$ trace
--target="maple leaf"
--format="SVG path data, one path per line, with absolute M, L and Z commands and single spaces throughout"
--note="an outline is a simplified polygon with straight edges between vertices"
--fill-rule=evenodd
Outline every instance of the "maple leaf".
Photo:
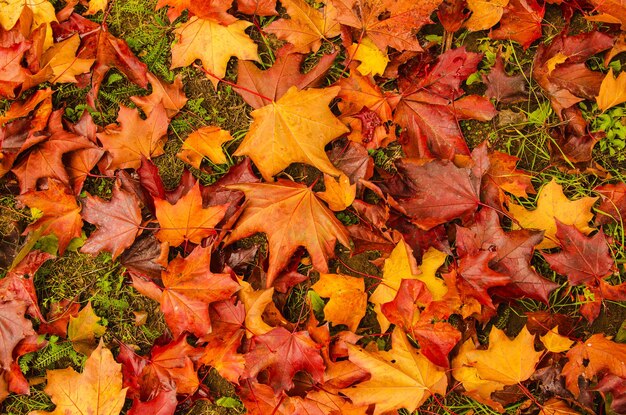
M 563 251 L 552 254 L 542 254 L 554 271 L 567 276 L 571 285 L 592 284 L 597 280 L 607 277 L 614 268 L 614 260 L 610 253 L 606 238 L 602 230 L 588 238 L 574 226 L 564 224 L 557 220 L 556 225 L 556 237 L 560 243 Z
M 482 76 L 482 80 L 488 86 L 485 92 L 485 96 L 492 98 L 501 103 L 508 104 L 524 101 L 528 95 L 526 77 L 522 74 L 509 76 L 505 70 L 502 57 L 499 53 L 496 58 L 495 63 L 488 74 Z
M 477 66 L 483 56 L 479 54 L 468 52 L 463 47 L 449 50 L 438 57 L 435 64 L 426 68 L 423 73 L 419 72 L 399 80 L 401 98 L 395 111 L 394 120 L 407 129 L 407 142 L 403 143 L 403 148 L 409 157 L 433 158 L 434 157 L 450 159 L 456 154 L 469 155 L 469 150 L 458 124 L 458 120 L 473 119 L 481 121 L 488 121 L 496 115 L 496 110 L 487 98 L 475 95 L 459 98 L 465 93 L 460 87 L 461 82 L 477 70 Z
M 268 372 L 269 385 L 277 392 L 291 389 L 294 385 L 293 376 L 299 371 L 304 371 L 316 382 L 322 382 L 325 366 L 319 351 L 321 347 L 311 339 L 308 332 L 302 331 L 292 333 L 280 326 L 265 334 L 253 337 L 251 341 L 251 350 L 245 354 L 246 365 L 245 376 L 256 377 L 260 371 L 264 370 Z
M 94 312 L 90 301 L 78 314 L 76 317 L 70 317 L 68 328 L 68 338 L 72 343 L 72 347 L 77 351 L 88 356 L 94 351 L 96 342 L 95 338 L 103 335 L 106 329 L 103 325 L 99 324 L 100 318 Z
M 254 15 L 265 16 L 270 16 L 278 14 L 276 10 L 276 0 L 237 0 L 237 8 L 241 13 Z
M 593 99 L 598 95 L 603 76 L 601 73 L 591 71 L 584 65 L 585 61 L 595 54 L 610 48 L 613 44 L 613 38 L 597 31 L 572 36 L 562 35 L 556 38 L 548 45 L 540 44 L 534 59 L 532 76 L 547 94 L 556 113 L 561 117 L 562 110 L 573 106 L 584 98 Z
M 182 75 L 175 76 L 173 84 L 165 83 L 151 73 L 148 73 L 147 78 L 152 87 L 152 94 L 145 96 L 134 96 L 130 98 L 137 106 L 141 108 L 146 115 L 150 115 L 153 109 L 161 104 L 165 107 L 168 118 L 174 117 L 185 105 L 188 100 L 183 90 Z
M 300 184 L 281 180 L 276 183 L 255 183 L 230 185 L 226 188 L 243 191 L 246 196 L 246 204 L 243 212 L 231 234 L 224 240 L 227 244 L 263 231 L 268 238 L 270 255 L 266 286 L 270 287 L 280 271 L 285 267 L 291 256 L 299 246 L 305 247 L 311 257 L 313 267 L 320 272 L 328 272 L 327 258 L 333 255 L 336 241 L 347 247 L 350 245 L 348 232 L 328 209 L 318 200 L 310 189 Z
M 48 139 L 33 147 L 25 158 L 14 167 L 12 171 L 17 177 L 20 184 L 20 189 L 21 193 L 36 189 L 38 180 L 44 178 L 53 178 L 65 184 L 69 184 L 69 176 L 61 156 L 75 150 L 93 147 L 93 144 L 83 137 L 69 132 L 64 129 L 61 122 L 62 111 L 55 111 L 51 115 L 46 129 L 49 135 Z
M 353 43 L 347 50 L 353 60 L 362 62 L 355 68 L 361 75 L 383 75 L 387 66 L 389 59 L 386 53 L 382 51 L 371 41 L 369 37 L 363 37 L 359 43 Z
M 113 259 L 117 258 L 125 249 L 131 246 L 134 241 L 142 221 L 141 211 L 138 198 L 133 194 L 122 189 L 119 183 L 115 184 L 110 201 L 106 201 L 98 197 L 88 196 L 83 202 L 82 220 L 96 225 L 97 229 L 90 236 L 81 248 L 81 252 L 96 254 L 104 250 L 111 252 Z
M 348 130 L 332 113 L 328 107 L 329 103 L 340 92 L 338 87 L 300 91 L 293 85 L 279 100 L 252 112 L 253 122 L 248 132 L 234 155 L 239 156 L 248 155 L 256 165 L 265 180 L 272 181 L 272 177 L 291 164 L 297 162 L 307 163 L 330 175 L 337 176 L 341 173 L 330 162 L 324 151 L 324 146 Z
M 225 164 L 228 162 L 222 148 L 222 144 L 233 139 L 229 132 L 215 126 L 209 126 L 200 128 L 189 135 L 183 144 L 177 156 L 199 170 L 203 157 L 207 157 L 215 164 Z
M 198 245 L 187 258 L 178 257 L 171 261 L 161 277 L 164 287 L 160 300 L 162 312 L 171 331 L 177 338 L 182 332 L 187 331 L 201 338 L 211 332 L 211 322 L 209 318 L 208 305 L 213 302 L 227 299 L 240 288 L 239 284 L 230 278 L 230 274 L 215 274 L 210 271 L 211 248 L 203 248 Z
M 108 125 L 103 133 L 98 133 L 97 137 L 108 152 L 108 161 L 105 168 L 109 170 L 132 168 L 136 169 L 140 167 L 142 158 L 149 159 L 164 154 L 163 146 L 167 137 L 168 119 L 164 107 L 160 105 L 156 107 L 145 120 L 141 118 L 137 109 L 132 109 L 121 105 L 117 120 L 120 125 L 112 124 Z
M 420 280 L 426 285 L 433 296 L 437 300 L 441 299 L 447 290 L 445 285 L 442 280 L 438 279 L 435 274 L 437 270 L 445 261 L 447 255 L 444 253 L 432 248 L 424 254 L 421 266 L 418 268 L 411 249 L 403 239 L 396 246 L 389 257 L 385 261 L 383 268 L 383 277 L 380 283 L 370 297 L 369 301 L 373 303 L 382 332 L 384 332 L 388 329 L 390 324 L 382 310 L 382 305 L 393 301 L 397 294 L 403 279 L 409 279 Z
M 559 334 L 558 331 L 558 325 L 541 337 L 541 341 L 548 351 L 555 353 L 559 353 L 567 351 L 570 349 L 574 342 L 568 338 Z
M 626 211 L 626 183 L 622 182 L 618 182 L 618 183 L 599 186 L 593 189 L 601 196 L 601 202 L 596 210 L 599 214 L 596 218 L 596 222 L 601 225 L 613 222 L 621 222 L 626 215 L 621 213 Z
M 615 78 L 613 74 L 613 69 L 610 68 L 609 72 L 603 80 L 596 100 L 598 104 L 598 108 L 603 112 L 616 105 L 626 102 L 626 93 L 624 92 L 626 89 L 626 76 L 622 72 Z
M 199 381 L 194 363 L 200 354 L 200 350 L 190 345 L 187 340 L 187 336 L 183 335 L 176 340 L 160 346 L 156 345 L 152 347 L 149 356 L 145 357 L 136 355 L 129 346 L 122 343 L 117 361 L 122 364 L 122 371 L 124 375 L 124 386 L 128 388 L 128 397 L 136 400 L 147 401 L 153 399 L 159 391 L 172 389 L 176 392 L 182 394 L 193 394 L 199 386 Z
M 273 303 L 274 288 L 257 290 L 253 289 L 251 285 L 245 281 L 241 281 L 242 288 L 238 293 L 239 300 L 243 303 L 245 311 L 245 315 L 244 319 L 246 331 L 246 335 L 249 339 L 255 335 L 261 335 L 267 333 L 273 329 L 263 318 L 266 309 L 270 307 Z
M 504 286 L 512 282 L 511 277 L 495 271 L 489 267 L 489 263 L 495 259 L 498 254 L 495 252 L 485 250 L 465 256 L 459 258 L 459 263 L 458 272 L 461 277 L 460 283 L 465 293 L 475 298 L 482 304 L 493 309 L 495 309 L 491 296 L 488 292 L 490 288 Z
M 204 352 L 200 359 L 200 363 L 211 366 L 217 370 L 220 375 L 231 382 L 237 384 L 241 375 L 244 371 L 245 359 L 243 355 L 237 353 L 246 329 L 251 329 L 244 323 L 246 316 L 246 311 L 243 303 L 234 304 L 229 300 L 213 303 L 210 308 L 210 317 L 212 325 L 212 332 L 203 338 L 207 343 L 204 349 Z M 245 288 L 239 291 L 240 295 Z
M 196 184 L 182 197 L 174 204 L 170 204 L 166 199 L 154 198 L 157 219 L 160 225 L 160 229 L 157 233 L 157 238 L 162 241 L 168 242 L 173 246 L 178 246 L 186 241 L 198 244 L 206 237 L 215 233 L 214 226 L 221 221 L 228 207 L 227 205 L 211 206 L 203 208 L 202 195 L 200 189 L 200 183 L 196 181 Z
M 55 83 L 65 83 L 70 82 L 74 83 L 78 82 L 75 76 L 88 72 L 96 59 L 82 59 L 75 56 L 80 44 L 80 37 L 77 33 L 72 36 L 61 42 L 55 44 L 44 53 L 41 64 L 44 66 L 49 66 L 52 70 L 50 82 Z
M 411 346 L 405 333 L 397 327 L 392 334 L 392 347 L 390 351 L 368 352 L 359 347 L 348 344 L 349 360 L 369 372 L 371 376 L 369 380 L 357 384 L 352 387 L 341 391 L 357 405 L 375 404 L 374 414 L 379 415 L 395 409 L 405 408 L 411 413 L 430 396 L 436 393 L 445 394 L 447 383 L 447 378 L 444 371 L 436 366 Z
M 485 30 L 490 28 L 499 22 L 504 12 L 504 8 L 508 5 L 509 0 L 467 0 L 467 7 L 472 13 L 470 17 L 465 21 L 464 26 L 471 31 L 476 31 Z
M 511 281 L 507 286 L 492 288 L 493 292 L 508 297 L 527 296 L 547 303 L 549 293 L 559 286 L 555 283 L 542 277 L 531 267 L 530 262 L 535 247 L 543 238 L 543 233 L 526 230 L 516 230 L 509 232 L 504 232 L 500 225 L 497 213 L 490 209 L 483 209 L 475 216 L 475 224 L 467 228 L 457 227 L 457 251 L 460 257 L 464 258 L 468 255 L 478 258 L 482 255 L 480 251 L 495 251 L 496 256 L 489 260 L 489 267 L 500 274 L 510 277 Z M 473 289 L 478 289 L 478 285 L 474 285 Z M 492 255 L 486 254 L 487 258 Z
M 624 378 L 626 377 L 626 345 L 615 342 L 601 334 L 595 334 L 585 341 L 579 343 L 567 352 L 568 362 L 563 366 L 562 374 L 565 378 L 565 383 L 567 387 L 577 398 L 580 394 L 579 379 L 581 377 L 589 382 L 596 376 L 604 372 Z
M 287 44 L 279 49 L 276 53 L 276 59 L 271 67 L 266 70 L 260 70 L 254 63 L 247 61 L 238 62 L 237 85 L 241 87 L 236 90 L 248 104 L 257 109 L 279 99 L 287 92 L 290 87 L 295 86 L 300 90 L 319 86 L 328 70 L 334 62 L 338 52 L 323 55 L 315 67 L 303 74 L 301 71 L 306 55 L 295 52 L 293 45 Z
M 491 31 L 490 36 L 493 39 L 507 39 L 514 40 L 521 44 L 525 50 L 536 40 L 542 36 L 542 22 L 545 11 L 545 7 L 540 6 L 535 0 L 510 0 L 505 9 L 498 28 Z
M 341 174 L 338 180 L 336 180 L 331 176 L 324 174 L 325 191 L 317 193 L 317 196 L 328 203 L 329 208 L 334 211 L 343 211 L 352 204 L 355 199 L 356 191 L 356 184 L 350 184 L 350 180 L 345 174 Z
M 308 3 L 303 0 L 282 0 L 281 5 L 286 8 L 289 19 L 279 19 L 273 22 L 264 29 L 267 33 L 275 34 L 280 39 L 286 40 L 294 46 L 294 51 L 304 53 L 315 52 L 320 48 L 322 39 L 328 39 L 340 35 L 340 30 L 337 20 L 337 14 L 335 9 L 331 4 L 327 3 L 322 10 L 311 7 Z
M 418 2 L 408 2 L 385 0 L 330 0 L 337 10 L 337 21 L 342 24 L 354 28 L 359 33 L 359 37 L 368 37 L 381 51 L 385 52 L 388 46 L 400 51 L 408 50 L 413 51 L 423 51 L 415 35 L 424 25 L 431 22 L 430 17 L 442 0 L 426 0 Z
M 44 411 L 33 411 L 30 415 L 78 415 L 91 413 L 101 415 L 118 415 L 124 404 L 127 390 L 122 388 L 122 378 L 121 365 L 116 363 L 110 351 L 100 342 L 99 346 L 87 359 L 82 373 L 78 373 L 72 368 L 47 371 L 47 385 L 44 391 L 51 396 L 52 400 L 56 405 L 56 409 L 52 412 Z
M 398 173 L 386 182 L 381 184 L 381 188 L 393 196 L 405 214 L 411 218 L 413 223 L 422 229 L 428 230 L 459 217 L 464 218 L 475 212 L 481 202 L 479 196 L 480 176 L 476 176 L 477 172 L 469 169 L 456 167 L 453 163 L 447 160 L 439 160 L 427 161 L 412 159 L 402 159 L 395 163 Z
M 325 319 L 335 325 L 344 324 L 352 331 L 356 331 L 361 320 L 365 315 L 367 303 L 367 296 L 363 279 L 339 274 L 324 274 L 322 273 L 319 280 L 310 288 L 323 297 L 330 298 L 324 309 L 324 313 Z
M 232 55 L 240 59 L 258 61 L 257 46 L 243 31 L 253 24 L 242 20 L 238 20 L 227 26 L 222 25 L 217 22 L 196 17 L 192 17 L 189 21 L 183 24 L 174 31 L 176 42 L 172 46 L 172 69 L 187 66 L 193 63 L 196 59 L 200 59 L 205 70 L 217 78 L 210 77 L 211 81 L 216 88 L 219 80 L 225 76 L 227 63 Z
M 384 124 L 392 120 L 392 110 L 397 102 L 397 98 L 388 93 L 383 93 L 371 77 L 361 76 L 352 70 L 349 77 L 340 79 L 336 84 L 341 88 L 337 96 L 341 99 L 339 106 L 342 114 L 340 118 L 350 129 L 349 139 L 356 142 L 360 142 L 368 148 L 378 148 L 387 140 L 394 137 L 393 133 L 388 132 Z M 376 120 L 369 125 L 363 115 L 363 109 L 369 110 L 369 118 Z
M 48 180 L 48 189 L 39 191 L 30 191 L 17 197 L 20 202 L 32 208 L 36 208 L 44 213 L 41 217 L 25 229 L 24 234 L 26 234 L 41 229 L 41 236 L 53 234 L 57 237 L 59 253 L 63 254 L 67 246 L 70 242 L 72 238 L 80 237 L 82 228 L 82 220 L 79 207 L 74 196 L 68 192 L 66 187 L 54 180 Z
M 514 224 L 514 228 L 520 226 L 524 228 L 544 230 L 544 239 L 537 247 L 537 249 L 546 249 L 558 247 L 556 236 L 557 228 L 556 220 L 566 225 L 573 225 L 586 235 L 594 230 L 588 224 L 594 216 L 590 209 L 599 198 L 595 197 L 584 197 L 571 202 L 563 193 L 563 188 L 553 179 L 540 189 L 537 199 L 537 208 L 531 211 L 524 208 L 523 206 L 511 203 L 508 210 L 519 225 Z
M 621 28 L 622 30 L 626 29 L 626 7 L 622 0 L 591 0 L 589 1 L 593 8 L 594 11 L 600 12 L 600 14 L 591 16 L 586 16 L 586 18 L 592 21 L 606 22 L 612 24 L 621 24 Z

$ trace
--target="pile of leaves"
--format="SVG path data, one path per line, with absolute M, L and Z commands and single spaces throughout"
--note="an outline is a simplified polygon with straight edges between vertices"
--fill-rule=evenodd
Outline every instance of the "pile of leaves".
M 8 1 L 0 9 L 0 96 L 4 99 L 0 125 L 0 169 L 5 193 L 28 219 L 0 282 L 0 402 L 42 385 L 56 407 L 36 410 L 32 414 L 173 414 L 206 399 L 256 414 L 383 414 L 420 409 L 427 413 L 456 413 L 449 407 L 456 397 L 467 397 L 486 411 L 552 414 L 626 412 L 626 345 L 587 329 L 609 304 L 626 300 L 626 292 L 615 252 L 622 248 L 618 240 L 626 210 L 626 185 L 594 158 L 594 147 L 605 135 L 591 129 L 588 107 L 601 114 L 626 102 L 626 75 L 612 73 L 619 54 L 626 50 L 626 6 L 619 0 L 327 0 L 324 4 L 301 0 L 159 1 L 156 7 L 173 42 L 167 56 L 171 80 L 155 74 L 107 24 L 112 6 L 106 0 Z M 75 251 L 95 256 L 104 253 L 123 266 L 127 285 L 157 304 L 168 328 L 148 350 L 122 341 L 98 341 L 106 331 L 84 293 L 49 304 L 35 285 L 37 271 L 51 261 Z M 482 139 L 469 143 L 462 127 L 467 119 L 492 125 L 527 98 L 532 84 L 534 94 L 545 96 L 559 122 L 549 128 L 549 167 L 571 176 L 595 177 L 600 184 L 575 196 L 558 181 L 519 168 L 518 158 Z M 239 94 L 252 111 L 245 132 L 226 131 L 218 125 L 196 125 L 182 138 L 172 127 L 190 108 L 185 89 L 190 76 L 211 80 L 207 88 Z M 489 57 L 454 45 L 454 38 L 475 33 L 535 52 L 528 70 L 511 74 L 504 48 Z M 54 340 L 67 342 L 87 360 L 26 378 L 27 359 Z M 114 74 L 143 90 L 116 106 L 117 122 L 107 121 L 102 109 L 103 90 Z M 158 164 L 171 142 L 179 141 L 176 156 L 188 165 L 178 184 L 166 188 Z M 525 303 L 534 305 L 516 329 L 497 327 L 502 309 Z M 219 399 L 204 380 L 213 371 L 232 384 L 237 398 Z M 58 96 L 70 83 L 86 91 L 80 107 L 67 107 Z M 543 37 L 546 9 L 566 22 L 551 38 Z M 572 35 L 569 21 L 585 17 L 595 28 Z M 553 304 L 573 303 L 570 314 L 554 312 Z M 108 182 L 111 190 L 97 195 L 96 180 Z M 465 92 L 470 76 L 485 87 Z M 145 324 L 146 310 L 136 310 L 137 326 Z

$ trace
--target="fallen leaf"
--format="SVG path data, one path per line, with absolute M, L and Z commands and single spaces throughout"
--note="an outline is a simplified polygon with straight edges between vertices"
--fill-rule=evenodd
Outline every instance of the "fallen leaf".
M 164 108 L 161 104 L 156 107 L 145 120 L 141 118 L 137 109 L 131 109 L 121 104 L 117 120 L 119 124 L 109 124 L 103 132 L 96 135 L 108 153 L 108 159 L 105 166 L 107 170 L 111 170 L 131 168 L 136 169 L 140 167 L 142 158 L 150 159 L 165 153 L 163 147 L 167 137 L 168 119 Z
M 343 211 L 352 204 L 355 199 L 356 191 L 356 184 L 350 184 L 350 180 L 345 174 L 341 174 L 337 180 L 325 173 L 324 177 L 324 181 L 326 189 L 322 192 L 318 192 L 317 196 L 328 203 L 329 208 L 334 211 Z
M 270 261 L 266 283 L 267 287 L 271 287 L 280 270 L 284 268 L 291 256 L 299 246 L 305 247 L 311 257 L 313 267 L 320 272 L 328 272 L 327 258 L 333 255 L 335 243 L 339 242 L 345 246 L 350 246 L 348 232 L 328 209 L 318 200 L 310 189 L 303 185 L 282 180 L 277 183 L 257 183 L 229 185 L 227 188 L 243 191 L 246 196 L 246 204 L 243 212 L 231 234 L 224 240 L 227 244 L 263 231 L 268 238 Z
M 186 258 L 178 257 L 171 261 L 163 272 L 161 277 L 164 287 L 160 300 L 161 308 L 169 328 L 176 338 L 186 331 L 200 338 L 211 332 L 211 324 L 208 307 L 210 303 L 230 298 L 240 287 L 238 283 L 233 280 L 229 274 L 215 274 L 210 271 L 211 248 L 203 248 L 198 246 Z
M 148 73 L 147 78 L 152 87 L 152 94 L 145 96 L 134 96 L 130 98 L 136 105 L 142 109 L 145 114 L 149 116 L 155 107 L 162 104 L 166 111 L 168 117 L 170 118 L 177 114 L 187 103 L 187 98 L 183 90 L 182 75 L 175 76 L 173 84 L 165 83 L 151 73 Z
M 322 382 L 325 366 L 320 353 L 321 347 L 312 340 L 307 331 L 290 332 L 279 326 L 268 333 L 258 336 L 254 336 L 251 340 L 251 350 L 245 355 L 246 363 L 245 375 L 249 377 L 256 377 L 261 370 L 266 370 L 270 386 L 277 392 L 288 390 L 294 387 L 294 375 L 300 371 L 304 371 L 315 382 Z
M 78 352 L 88 356 L 96 349 L 96 337 L 100 337 L 106 332 L 106 327 L 99 323 L 101 318 L 95 314 L 90 301 L 78 314 L 76 317 L 70 317 L 68 328 L 68 338 L 72 343 L 72 347 Z
M 427 398 L 436 393 L 445 394 L 447 383 L 447 378 L 444 370 L 437 367 L 410 345 L 406 335 L 402 330 L 395 328 L 392 334 L 392 348 L 388 351 L 369 352 L 359 347 L 348 344 L 349 356 L 350 361 L 369 372 L 372 378 L 341 391 L 356 405 L 364 405 L 375 404 L 374 415 L 379 415 L 398 408 L 404 408 L 412 412 L 424 402 Z
M 177 155 L 181 159 L 199 170 L 203 157 L 207 157 L 215 164 L 226 164 L 228 161 L 221 146 L 226 142 L 232 140 L 230 133 L 216 126 L 209 126 L 200 128 L 189 135 Z
M 52 77 L 48 80 L 53 83 L 74 83 L 78 82 L 75 76 L 88 72 L 96 59 L 82 59 L 75 56 L 80 44 L 80 35 L 74 34 L 73 36 L 61 42 L 55 44 L 44 53 L 41 64 L 44 66 L 49 66 L 52 70 Z
M 610 253 L 606 238 L 602 230 L 588 238 L 573 225 L 566 225 L 557 220 L 556 225 L 556 236 L 563 251 L 551 254 L 542 254 L 553 270 L 567 277 L 571 285 L 578 285 L 583 284 L 594 285 L 596 281 L 605 278 L 613 271 L 615 266 L 613 258 Z
M 339 274 L 324 274 L 322 273 L 319 280 L 310 288 L 323 297 L 330 298 L 324 309 L 324 315 L 326 320 L 336 325 L 345 324 L 349 330 L 355 332 L 361 320 L 365 315 L 367 303 L 367 296 L 363 279 Z
M 285 40 L 294 45 L 294 50 L 301 53 L 316 52 L 320 47 L 322 43 L 322 39 L 326 40 L 334 37 L 340 34 L 339 26 L 337 22 L 336 10 L 331 3 L 327 3 L 323 8 L 319 9 L 311 7 L 305 0 L 284 0 L 280 3 L 287 11 L 290 19 L 279 19 L 273 22 L 264 29 L 267 33 L 275 34 L 279 39 Z
M 118 415 L 121 411 L 124 404 L 127 390 L 122 388 L 122 378 L 121 365 L 115 362 L 110 351 L 100 341 L 99 345 L 86 361 L 83 372 L 79 374 L 71 367 L 65 369 L 47 370 L 47 385 L 44 391 L 51 396 L 52 400 L 56 405 L 56 409 L 52 412 L 42 411 L 32 411 L 30 415 L 43 415 L 47 414 L 60 415 L 81 415 L 91 413 L 101 415 Z
M 253 122 L 248 132 L 234 155 L 239 156 L 248 155 L 257 167 L 266 181 L 272 181 L 274 176 L 292 163 L 299 162 L 309 164 L 330 175 L 337 176 L 341 173 L 330 162 L 324 151 L 325 145 L 348 130 L 333 114 L 327 106 L 339 91 L 338 87 L 300 91 L 293 85 L 278 101 L 252 112 Z
M 529 210 L 518 204 L 510 203 L 509 211 L 518 224 L 514 223 L 514 228 L 539 229 L 544 231 L 544 239 L 537 247 L 537 249 L 546 249 L 553 248 L 558 246 L 556 234 L 557 230 L 557 220 L 566 225 L 573 225 L 584 234 L 588 234 L 594 230 L 588 225 L 594 216 L 590 209 L 599 198 L 595 197 L 583 197 L 571 202 L 563 193 L 563 188 L 553 179 L 540 189 L 537 199 L 537 209 Z
M 180 198 L 175 204 L 171 204 L 166 200 L 158 198 L 154 199 L 157 220 L 159 221 L 160 228 L 156 235 L 160 241 L 167 242 L 172 246 L 178 246 L 184 242 L 187 241 L 197 244 L 201 243 L 202 239 L 215 233 L 214 226 L 222 220 L 228 205 L 210 206 L 204 209 L 199 181 L 195 185 L 187 194 Z
M 567 355 L 568 361 L 563 367 L 562 374 L 565 378 L 565 382 L 567 387 L 577 398 L 580 394 L 579 377 L 587 381 L 592 381 L 594 377 L 603 372 L 612 374 L 623 378 L 626 377 L 626 345 L 612 341 L 601 333 L 593 335 L 585 341 L 579 343 L 568 351 Z
M 550 330 L 543 336 L 541 336 L 541 341 L 548 351 L 555 353 L 561 353 L 569 350 L 575 342 L 568 338 L 559 334 L 558 331 L 558 326 L 556 326 Z
M 542 22 L 545 11 L 545 7 L 539 5 L 536 0 L 510 0 L 506 7 L 498 28 L 490 32 L 491 39 L 501 39 L 514 40 L 521 44 L 523 49 L 527 49 L 533 42 L 541 37 L 542 33 Z
M 138 197 L 124 190 L 116 182 L 110 201 L 106 201 L 100 198 L 89 195 L 83 202 L 82 219 L 97 226 L 97 229 L 92 233 L 81 248 L 81 252 L 89 253 L 95 255 L 105 250 L 111 253 L 113 259 L 117 258 L 122 252 L 133 244 L 142 222 L 142 217 Z
M 191 65 L 196 59 L 200 59 L 205 70 L 217 78 L 209 77 L 216 89 L 220 79 L 225 77 L 227 64 L 231 56 L 235 56 L 243 60 L 253 60 L 258 61 L 257 46 L 244 31 L 252 23 L 240 20 L 226 26 L 213 21 L 196 17 L 193 17 L 174 31 L 176 42 L 172 46 L 172 69 Z
M 470 17 L 465 21 L 464 26 L 471 31 L 478 31 L 488 29 L 497 24 L 500 20 L 504 12 L 504 8 L 508 5 L 509 0 L 467 0 L 467 7 L 472 13 Z
M 599 94 L 596 98 L 599 109 L 603 112 L 619 104 L 626 102 L 626 76 L 624 73 L 620 73 L 617 77 L 614 77 L 612 68 L 610 68 L 609 72 L 604 78 L 600 87 Z
M 62 255 L 72 239 L 81 236 L 82 220 L 80 213 L 81 208 L 78 205 L 74 196 L 70 193 L 66 187 L 54 180 L 48 180 L 48 189 L 39 191 L 30 191 L 17 197 L 20 202 L 32 208 L 36 208 L 43 212 L 43 215 L 25 229 L 24 234 L 28 234 L 41 228 L 41 236 L 53 234 L 58 238 L 59 253 Z
M 364 37 L 359 43 L 352 44 L 347 50 L 353 60 L 361 62 L 357 69 L 361 75 L 383 75 L 386 67 L 389 61 L 386 51 L 381 51 L 368 37 Z

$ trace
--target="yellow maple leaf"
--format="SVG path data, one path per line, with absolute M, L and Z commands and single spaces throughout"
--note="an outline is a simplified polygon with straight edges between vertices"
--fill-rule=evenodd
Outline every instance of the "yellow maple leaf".
M 607 75 L 606 75 L 601 84 L 599 94 L 596 98 L 599 109 L 603 111 L 603 112 L 612 107 L 620 104 L 626 102 L 626 72 L 621 72 L 616 78 L 614 77 L 612 67 Z
M 88 10 L 83 14 L 88 15 L 92 15 L 105 10 L 107 6 L 108 0 L 90 0 L 88 4 Z
M 537 208 L 533 210 L 527 210 L 522 206 L 511 203 L 508 210 L 522 228 L 539 229 L 545 231 L 543 240 L 536 249 L 550 249 L 558 246 L 556 235 L 556 219 L 564 224 L 575 226 L 586 235 L 595 230 L 589 226 L 589 221 L 594 217 L 591 208 L 597 200 L 597 197 L 584 197 L 571 202 L 563 193 L 562 187 L 554 179 L 540 189 L 537 200 Z M 512 228 L 520 228 L 515 223 Z
M 414 279 L 422 281 L 427 287 L 433 296 L 433 300 L 440 300 L 448 290 L 442 279 L 437 278 L 435 274 L 437 270 L 445 261 L 447 255 L 431 247 L 423 256 L 422 263 L 418 268 L 411 249 L 403 239 L 396 246 L 390 255 L 385 261 L 383 268 L 383 277 L 380 283 L 370 297 L 370 302 L 374 303 L 374 309 L 383 334 L 389 328 L 390 323 L 382 312 L 381 305 L 391 301 L 396 297 L 398 290 L 403 279 Z
M 566 337 L 558 334 L 558 325 L 541 337 L 542 342 L 548 351 L 555 353 L 559 353 L 564 352 L 570 349 L 575 342 Z
M 122 388 L 122 376 L 121 365 L 115 361 L 110 351 L 101 343 L 86 361 L 83 372 L 79 373 L 70 367 L 63 369 L 47 371 L 47 385 L 44 391 L 52 397 L 52 401 L 56 404 L 56 408 L 52 412 L 42 411 L 32 411 L 29 415 L 82 415 L 87 414 L 110 415 L 119 415 L 125 402 L 127 388 Z
M 196 59 L 200 59 L 205 70 L 218 78 L 209 78 L 216 88 L 219 80 L 225 76 L 227 64 L 231 56 L 235 56 L 241 59 L 258 61 L 257 46 L 244 31 L 244 30 L 253 24 L 242 20 L 239 20 L 227 26 L 222 25 L 215 21 L 193 17 L 188 21 L 175 30 L 176 43 L 172 45 L 172 62 L 171 69 L 191 65 Z
M 355 405 L 364 405 L 375 404 L 374 415 L 378 415 L 400 408 L 406 408 L 410 413 L 421 405 L 427 398 L 436 393 L 444 395 L 447 387 L 447 378 L 445 370 L 434 364 L 411 346 L 405 333 L 400 328 L 395 328 L 392 334 L 392 348 L 388 351 L 369 352 L 355 345 L 347 344 L 349 355 L 349 360 L 370 373 L 371 378 L 350 388 L 340 391 L 352 400 Z
M 484 380 L 499 382 L 505 385 L 514 385 L 526 380 L 534 373 L 536 365 L 543 353 L 534 350 L 534 337 L 525 326 L 514 340 L 509 339 L 503 331 L 493 327 L 489 335 L 489 346 L 487 350 L 475 350 L 467 353 L 467 358 L 472 361 L 479 377 Z
M 333 114 L 328 106 L 330 102 L 339 92 L 339 87 L 320 89 L 311 89 L 300 91 L 293 85 L 279 100 L 252 112 L 253 122 L 248 133 L 235 153 L 236 156 L 250 156 L 266 181 L 273 181 L 273 176 L 293 163 L 299 162 L 309 164 L 330 175 L 339 176 L 342 172 L 333 166 L 324 150 L 325 145 L 348 130 L 346 126 Z
M 241 280 L 240 283 L 242 287 L 237 294 L 240 301 L 244 304 L 245 312 L 245 317 L 246 337 L 259 336 L 269 332 L 274 328 L 268 324 L 263 320 L 262 316 L 266 308 L 273 300 L 274 288 L 263 289 L 259 290 L 254 290 L 248 282 Z
M 214 164 L 226 164 L 227 160 L 222 148 L 222 144 L 232 140 L 230 133 L 216 126 L 207 126 L 199 129 L 190 134 L 176 156 L 199 170 L 203 157 L 207 156 Z
M 367 303 L 367 296 L 363 279 L 339 274 L 327 274 L 321 273 L 319 279 L 311 288 L 322 297 L 331 298 L 324 308 L 324 315 L 326 320 L 336 325 L 343 324 L 347 325 L 350 331 L 356 331 L 361 320 L 365 316 Z
M 80 35 L 77 33 L 67 39 L 55 44 L 46 51 L 42 57 L 42 65 L 50 67 L 53 72 L 49 81 L 53 83 L 77 83 L 75 76 L 89 71 L 95 59 L 84 59 L 76 57 L 76 52 L 80 45 Z
M 321 199 L 327 202 L 331 210 L 336 211 L 342 211 L 351 205 L 355 198 L 356 194 L 356 184 L 350 184 L 350 180 L 346 175 L 342 173 L 337 180 L 331 176 L 326 174 L 324 176 L 324 181 L 326 188 L 324 192 L 318 192 L 316 195 Z
M 73 348 L 78 352 L 87 355 L 91 354 L 95 347 L 95 338 L 103 335 L 107 328 L 99 324 L 100 318 L 95 313 L 89 301 L 88 304 L 80 311 L 76 317 L 70 317 L 70 321 L 68 325 L 68 338 L 72 343 Z
M 467 8 L 473 12 L 464 24 L 467 29 L 471 31 L 476 31 L 485 30 L 490 28 L 499 22 L 504 12 L 504 8 L 508 5 L 509 0 L 467 0 Z
M 337 13 L 335 8 L 330 2 L 326 2 L 325 7 L 320 10 L 312 7 L 303 0 L 282 0 L 281 5 L 286 8 L 289 19 L 278 19 L 264 29 L 266 32 L 275 34 L 279 39 L 284 39 L 295 46 L 294 51 L 304 53 L 317 51 L 321 45 L 321 40 L 334 37 L 340 35 L 340 26 L 337 20 Z
M 347 50 L 352 59 L 361 62 L 357 69 L 362 75 L 382 75 L 384 72 L 389 61 L 386 51 L 380 50 L 368 37 L 364 37 L 360 43 L 352 44 Z

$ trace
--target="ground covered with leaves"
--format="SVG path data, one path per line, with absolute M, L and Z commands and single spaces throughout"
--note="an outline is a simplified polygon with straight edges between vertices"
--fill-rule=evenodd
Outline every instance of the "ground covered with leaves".
M 621 0 L 327 0 L 322 3 L 306 0 L 7 0 L 0 7 L 0 401 L 2 414 L 411 414 L 626 414 L 626 303 L 624 214 L 626 210 L 626 75 L 621 71 L 626 43 L 626 6 Z

